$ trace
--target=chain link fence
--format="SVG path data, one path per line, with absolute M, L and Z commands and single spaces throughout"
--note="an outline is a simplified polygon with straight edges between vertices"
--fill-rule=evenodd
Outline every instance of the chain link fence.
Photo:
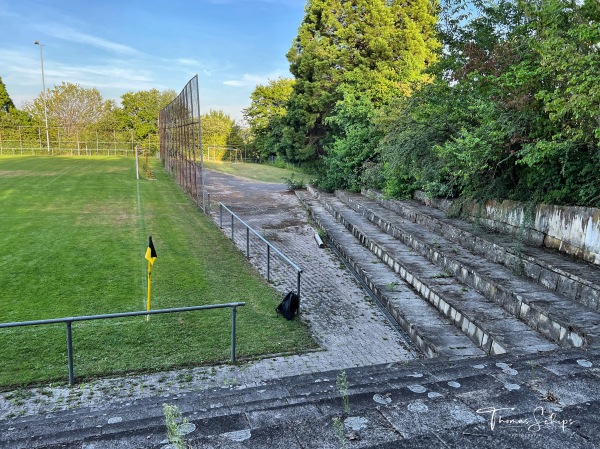
M 0 155 L 67 155 L 90 156 L 96 155 L 117 156 L 134 156 L 136 145 L 150 150 L 151 154 L 158 151 L 158 136 L 155 132 L 142 139 L 136 139 L 133 130 L 73 130 L 69 132 L 63 127 L 49 127 L 47 136 L 45 127 L 31 126 L 20 126 L 16 127 L 0 127 Z
M 202 210 L 206 212 L 206 196 L 204 187 L 202 141 L 200 121 L 200 106 L 198 80 L 197 74 L 186 85 L 179 95 L 159 113 L 160 158 L 166 169 L 191 197 Z

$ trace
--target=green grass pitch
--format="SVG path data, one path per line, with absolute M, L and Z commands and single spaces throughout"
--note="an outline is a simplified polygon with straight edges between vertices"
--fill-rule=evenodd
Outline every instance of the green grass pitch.
M 24 157 L 0 156 L 0 322 L 9 322 L 145 310 L 147 262 L 144 258 L 148 235 L 152 235 L 158 256 L 152 272 L 152 309 L 242 301 L 248 304 L 238 309 L 238 358 L 252 358 L 267 354 L 302 351 L 316 347 L 304 325 L 275 317 L 274 310 L 279 297 L 208 217 L 204 216 L 164 170 L 157 160 L 150 161 L 157 180 L 135 179 L 134 159 L 110 157 Z M 80 379 L 118 374 L 226 362 L 230 355 L 230 309 L 155 316 L 148 323 L 143 317 L 73 323 L 75 377 Z M 65 324 L 0 330 L 0 388 L 41 382 L 67 381 Z

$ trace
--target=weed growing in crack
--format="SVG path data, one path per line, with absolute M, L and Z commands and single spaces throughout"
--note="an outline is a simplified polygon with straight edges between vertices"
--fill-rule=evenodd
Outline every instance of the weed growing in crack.
M 345 426 L 343 421 L 338 417 L 334 417 L 332 421 L 333 421 L 333 425 L 341 448 L 344 449 L 346 448 L 345 435 Z
M 342 397 L 344 414 L 348 414 L 350 411 L 349 400 L 348 387 L 348 383 L 346 373 L 343 369 L 338 375 L 336 381 L 336 385 L 341 396 Z
M 175 449 L 186 449 L 187 445 L 182 435 L 181 429 L 187 427 L 188 423 L 187 419 L 183 418 L 179 408 L 175 405 L 170 405 L 165 403 L 163 406 L 163 411 L 165 418 L 167 430 L 167 435 L 169 443 L 175 447 Z

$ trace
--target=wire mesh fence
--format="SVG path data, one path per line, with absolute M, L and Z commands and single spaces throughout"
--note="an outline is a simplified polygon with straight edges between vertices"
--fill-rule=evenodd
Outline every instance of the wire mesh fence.
M 47 135 L 44 127 L 30 126 L 0 127 L 0 155 L 66 155 L 91 156 L 96 155 L 117 156 L 134 156 L 136 145 L 148 149 L 152 152 L 158 151 L 158 134 L 150 133 L 146 138 L 136 138 L 133 130 L 67 130 L 61 127 L 49 127 Z
M 206 202 L 204 185 L 203 170 L 202 139 L 200 121 L 200 107 L 198 81 L 197 74 L 186 85 L 179 95 L 159 113 L 160 158 L 166 169 L 191 197 L 202 210 L 206 212 Z

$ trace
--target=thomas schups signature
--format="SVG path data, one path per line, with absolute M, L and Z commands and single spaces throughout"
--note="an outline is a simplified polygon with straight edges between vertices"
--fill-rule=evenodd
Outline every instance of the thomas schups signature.
M 546 410 L 541 406 L 537 406 L 529 417 L 525 417 L 521 416 L 516 418 L 503 417 L 502 414 L 508 411 L 514 411 L 516 408 L 503 408 L 487 407 L 479 409 L 476 412 L 483 415 L 489 415 L 489 421 L 490 429 L 493 430 L 498 426 L 503 425 L 511 427 L 525 428 L 529 432 L 539 432 L 545 429 L 556 427 L 561 428 L 564 432 L 568 426 L 573 425 L 576 421 L 569 419 L 560 419 L 556 413 Z

